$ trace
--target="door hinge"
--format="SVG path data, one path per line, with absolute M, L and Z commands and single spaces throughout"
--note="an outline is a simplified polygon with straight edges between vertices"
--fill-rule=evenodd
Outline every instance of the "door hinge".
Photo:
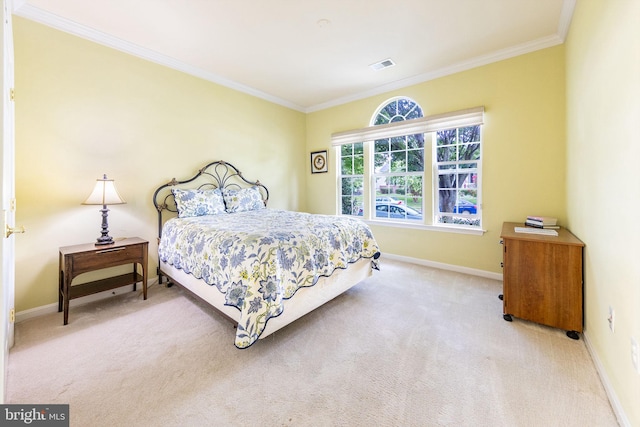
M 9 319 L 10 323 L 15 323 L 15 310 L 13 307 L 10 311 L 9 315 Z
M 13 101 L 14 101 L 15 97 L 15 93 L 14 88 L 11 88 L 10 91 L 10 100 Z

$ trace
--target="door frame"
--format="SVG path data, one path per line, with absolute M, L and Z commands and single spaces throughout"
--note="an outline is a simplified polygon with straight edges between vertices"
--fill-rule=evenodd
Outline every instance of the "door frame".
M 14 330 L 15 310 L 14 306 L 15 292 L 15 240 L 11 235 L 7 235 L 8 226 L 12 227 L 15 222 L 15 158 L 14 154 L 15 146 L 15 114 L 13 97 L 14 79 L 14 65 L 12 23 L 12 0 L 3 0 L 3 6 L 0 11 L 3 24 L 1 53 L 2 57 L 2 91 L 3 99 L 0 103 L 1 117 L 0 125 L 2 138 L 2 148 L 0 152 L 0 230 L 2 243 L 0 245 L 0 341 L 3 346 L 0 357 L 0 403 L 4 403 L 6 399 L 6 390 L 9 350 L 14 344 Z

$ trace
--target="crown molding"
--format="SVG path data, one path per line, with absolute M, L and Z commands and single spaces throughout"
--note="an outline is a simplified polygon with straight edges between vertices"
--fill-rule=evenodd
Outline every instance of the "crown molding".
M 576 0 L 564 0 L 562 6 L 561 13 L 559 21 L 558 30 L 558 35 L 563 42 L 565 41 L 568 33 L 574 11 L 575 10 Z
M 485 65 L 558 45 L 564 43 L 568 33 L 577 0 L 563 0 L 558 26 L 557 34 L 542 38 L 516 46 L 500 50 L 446 67 L 397 81 L 349 96 L 336 99 L 306 108 L 304 112 L 309 113 L 314 112 L 381 94 L 450 75 Z
M 61 17 L 31 5 L 25 0 L 14 0 L 13 14 L 103 45 L 203 79 L 299 112 L 308 113 L 314 112 L 403 88 L 482 66 L 564 43 L 567 35 L 577 0 L 563 0 L 557 34 L 539 39 L 516 46 L 500 50 L 446 67 L 397 81 L 355 94 L 307 107 L 302 106 L 284 99 L 269 94 L 182 62 L 170 57 Z
M 303 107 L 291 102 L 225 78 L 177 60 L 173 58 L 88 27 L 28 4 L 25 0 L 20 0 L 15 3 L 13 13 L 17 16 L 31 20 L 79 37 L 141 58 L 203 79 L 265 100 L 297 111 L 304 112 Z
M 318 111 L 339 105 L 359 100 L 384 93 L 400 89 L 475 68 L 550 47 L 562 44 L 563 40 L 558 35 L 553 35 L 512 47 L 500 50 L 449 66 L 373 88 L 373 89 L 349 96 L 340 98 L 321 104 L 310 107 L 305 110 L 306 113 Z

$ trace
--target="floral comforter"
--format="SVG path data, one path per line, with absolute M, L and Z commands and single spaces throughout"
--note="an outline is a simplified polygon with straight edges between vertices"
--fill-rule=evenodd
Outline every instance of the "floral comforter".
M 159 245 L 159 259 L 218 288 L 225 296 L 225 304 L 237 307 L 242 312 L 234 341 L 237 348 L 246 348 L 253 344 L 262 333 L 268 320 L 283 313 L 283 300 L 293 297 L 299 288 L 314 285 L 321 276 L 329 276 L 338 268 L 343 269 L 362 258 L 372 258 L 373 263 L 379 257 L 379 248 L 369 227 L 362 221 L 354 218 L 326 215 L 315 215 L 296 212 L 263 209 L 247 212 L 184 218 L 173 218 L 165 223 Z

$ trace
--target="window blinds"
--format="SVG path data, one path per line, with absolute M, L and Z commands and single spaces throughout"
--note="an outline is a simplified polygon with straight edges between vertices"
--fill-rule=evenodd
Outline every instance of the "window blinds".
M 331 135 L 332 146 L 336 146 L 399 136 L 433 132 L 440 130 L 477 125 L 483 124 L 484 114 L 484 106 L 473 108 L 419 118 L 415 119 L 347 131 L 335 133 Z

